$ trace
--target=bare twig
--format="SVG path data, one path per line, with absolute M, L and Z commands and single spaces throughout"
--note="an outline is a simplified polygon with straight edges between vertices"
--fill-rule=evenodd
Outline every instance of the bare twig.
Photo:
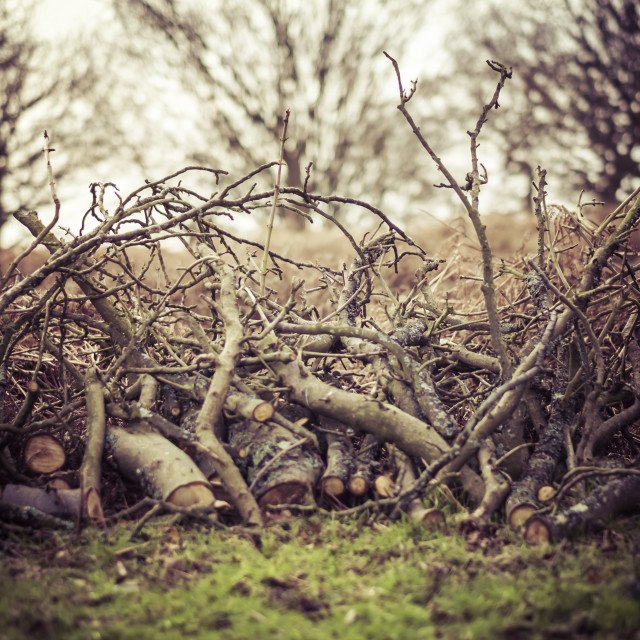
M 286 136 L 290 112 L 288 109 L 285 114 L 282 132 L 280 140 L 280 158 L 277 170 L 277 177 L 273 192 L 273 201 L 267 228 L 267 233 L 264 250 L 261 270 L 260 285 L 260 295 L 265 296 L 266 279 L 268 264 L 269 250 L 278 202 L 281 178 L 282 168 L 284 164 L 284 147 L 286 140 Z

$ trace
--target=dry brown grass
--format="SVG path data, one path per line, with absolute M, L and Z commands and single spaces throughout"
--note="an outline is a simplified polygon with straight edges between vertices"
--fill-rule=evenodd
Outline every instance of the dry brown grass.
M 448 221 L 422 220 L 401 226 L 412 240 L 423 249 L 428 257 L 443 262 L 430 280 L 435 294 L 443 301 L 447 301 L 458 313 L 480 311 L 482 307 L 480 288 L 481 255 L 479 245 L 469 221 L 461 216 Z M 323 270 L 341 271 L 350 265 L 356 254 L 346 237 L 335 227 L 325 227 L 300 233 L 281 226 L 275 228 L 271 250 L 295 262 L 314 266 L 301 268 L 279 261 L 269 280 L 269 285 L 277 291 L 280 303 L 286 301 L 294 278 L 304 279 L 308 305 L 317 307 L 321 317 L 332 309 L 331 294 L 322 279 Z M 497 271 L 501 260 L 516 268 L 521 267 L 523 257 L 535 253 L 536 237 L 534 216 L 525 214 L 511 215 L 496 214 L 487 217 L 486 223 Z M 400 299 L 407 295 L 416 281 L 415 272 L 423 260 L 419 255 L 405 255 L 396 266 L 383 266 L 381 274 L 392 293 Z M 163 252 L 164 269 L 156 257 L 146 272 L 151 281 L 156 280 L 159 287 L 166 286 L 165 273 L 169 282 L 176 282 L 195 259 L 184 250 L 173 250 Z M 227 260 L 258 268 L 262 253 L 252 247 L 241 247 L 231 242 L 234 257 L 227 253 Z M 37 248 L 18 265 L 23 274 L 32 273 L 49 259 L 45 248 Z M 127 249 L 127 256 L 137 273 L 147 268 L 149 250 L 139 247 Z M 206 290 L 202 284 L 189 289 L 185 303 L 198 305 L 201 311 Z M 515 294 L 513 279 L 503 278 L 499 290 L 501 296 L 511 300 Z M 18 252 L 14 249 L 0 251 L 0 267 L 5 270 Z M 370 238 L 370 230 L 348 229 L 358 243 L 365 237 Z M 397 243 L 398 254 L 413 249 L 402 241 Z M 106 270 L 115 274 L 123 272 L 111 263 L 105 263 Z M 260 243 L 264 240 L 259 232 L 253 232 L 248 239 Z M 80 293 L 77 288 L 70 280 L 69 292 L 72 296 Z M 51 285 L 52 277 L 43 282 L 43 289 Z M 373 283 L 377 290 L 383 289 L 382 283 Z
M 447 300 L 459 312 L 479 311 L 482 305 L 482 296 L 480 292 L 481 256 L 479 244 L 469 221 L 461 216 L 450 221 L 427 220 L 401 226 L 412 240 L 423 249 L 428 257 L 443 262 L 431 280 L 435 294 L 443 301 Z M 276 229 L 272 245 L 275 251 L 293 259 L 340 271 L 344 265 L 349 266 L 356 255 L 350 244 L 336 227 L 299 233 L 284 229 Z M 488 216 L 486 223 L 497 271 L 502 260 L 514 267 L 522 266 L 522 257 L 535 254 L 536 246 L 535 218 L 531 215 L 496 215 Z M 394 295 L 400 298 L 407 295 L 416 281 L 415 272 L 423 260 L 419 255 L 405 255 L 397 266 L 382 267 L 381 274 Z M 291 277 L 303 277 L 308 289 L 317 286 L 320 272 L 287 268 L 278 289 L 281 296 L 288 294 Z M 328 294 L 326 290 L 309 298 L 323 310 L 328 310 Z M 355 239 L 360 242 L 365 232 L 349 229 Z M 412 249 L 404 242 L 397 242 L 398 253 Z M 508 296 L 509 285 L 505 283 L 502 293 Z M 377 283 L 375 288 L 380 289 L 382 283 Z

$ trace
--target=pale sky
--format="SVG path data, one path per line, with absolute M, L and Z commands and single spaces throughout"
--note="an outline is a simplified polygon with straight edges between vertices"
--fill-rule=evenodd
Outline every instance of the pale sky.
M 81 34 L 102 23 L 106 25 L 114 19 L 109 0 L 37 0 L 36 4 L 35 27 L 38 35 L 44 39 L 73 38 L 75 34 Z M 67 180 L 57 182 L 57 190 L 62 203 L 62 225 L 68 226 L 73 230 L 90 203 L 88 188 L 89 183 L 96 180 L 113 181 L 118 185 L 121 193 L 127 193 L 141 185 L 144 176 L 135 171 L 120 176 L 116 167 L 109 168 L 109 175 L 100 175 L 99 167 L 87 167 L 87 178 L 82 180 L 82 184 L 70 185 Z M 10 245 L 23 235 L 23 228 L 16 222 L 11 220 L 0 228 L 0 245 L 5 246 Z M 437 41 L 437 31 L 441 20 L 445 19 L 448 0 L 432 0 L 434 5 L 441 5 L 441 9 L 433 9 L 434 20 L 428 25 L 433 31 L 433 43 Z M 417 74 L 418 62 L 424 62 L 417 59 L 414 67 L 409 60 L 402 60 L 402 71 L 405 84 Z M 39 211 L 45 221 L 53 215 L 53 205 L 40 207 Z M 55 131 L 50 131 L 51 137 L 55 147 Z M 432 63 L 437 64 L 438 60 L 433 56 Z M 43 180 L 46 178 L 43 166 Z M 37 144 L 41 145 L 42 141 L 38 139 Z M 434 45 L 434 56 L 437 49 Z
M 36 27 L 42 38 L 74 38 L 74 33 L 80 33 L 102 23 L 107 25 L 113 18 L 109 0 L 38 0 L 36 20 Z M 98 180 L 116 182 L 122 193 L 128 193 L 142 183 L 142 176 L 129 172 L 125 175 L 118 175 L 116 168 L 109 168 L 109 175 L 100 175 L 99 167 L 87 167 L 87 177 L 82 179 L 82 184 L 73 185 L 58 183 L 58 193 L 62 201 L 63 225 L 67 225 L 73 230 L 90 203 L 88 186 L 91 181 Z M 435 65 L 441 64 L 436 53 L 444 48 L 437 46 L 438 33 L 447 17 L 448 0 L 434 0 L 433 20 L 428 24 L 433 33 L 433 38 L 425 38 L 429 44 L 429 61 Z M 403 80 L 406 87 L 416 75 L 419 63 L 425 63 L 417 57 L 424 56 L 425 51 L 416 51 L 416 60 L 413 66 L 410 59 L 401 61 Z M 12 221 L 3 226 L 1 230 L 1 243 L 5 246 L 9 245 L 22 235 L 22 227 Z M 443 205 L 447 211 L 440 212 L 437 204 L 425 202 L 425 207 L 429 207 L 432 213 L 442 215 L 451 211 L 451 205 Z M 460 166 L 466 166 L 469 150 L 465 147 L 460 149 Z M 48 220 L 53 213 L 53 206 L 40 208 L 43 219 Z M 449 167 L 457 174 L 459 170 L 455 167 Z M 416 154 L 421 152 L 416 146 Z
M 36 9 L 36 26 L 41 32 L 43 36 L 56 37 L 67 32 L 73 32 L 88 23 L 95 24 L 97 20 L 108 18 L 111 12 L 106 4 L 100 0 L 39 0 Z

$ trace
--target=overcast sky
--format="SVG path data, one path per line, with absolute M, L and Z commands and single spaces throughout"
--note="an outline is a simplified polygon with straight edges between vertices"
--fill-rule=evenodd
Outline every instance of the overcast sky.
M 108 7 L 103 0 L 39 0 L 36 9 L 36 26 L 44 36 L 58 37 L 59 35 L 77 30 L 88 23 L 94 24 L 99 20 L 108 17 L 110 13 Z
M 39 37 L 48 40 L 73 38 L 103 24 L 107 26 L 114 19 L 110 0 L 36 0 L 35 28 Z M 91 181 L 114 181 L 118 186 L 121 193 L 128 193 L 139 186 L 145 177 L 140 171 L 129 169 L 125 175 L 115 166 L 106 168 L 109 175 L 105 174 L 105 167 L 87 167 L 86 175 L 80 178 L 81 184 L 69 184 L 69 178 L 57 181 L 57 190 L 62 202 L 63 223 L 74 230 L 79 224 L 82 215 L 90 203 L 88 187 Z M 437 57 L 438 48 L 436 45 L 439 20 L 445 19 L 448 0 L 432 0 L 434 4 L 433 19 L 428 23 L 434 37 L 426 40 L 432 43 L 429 60 L 435 64 L 439 64 Z M 6 246 L 11 244 L 24 232 L 20 224 L 10 221 L 1 228 L 1 245 Z M 413 65 L 410 60 L 401 60 L 404 80 L 416 77 L 418 65 L 425 62 L 417 58 Z M 53 215 L 53 205 L 40 207 L 39 212 L 46 219 Z M 55 147 L 55 132 L 53 128 L 49 133 Z M 391 83 L 390 90 L 396 91 L 395 83 Z M 55 179 L 55 154 L 52 158 Z M 43 165 L 43 180 L 47 179 Z M 38 139 L 37 144 L 41 145 L 42 141 Z
M 36 28 L 42 38 L 73 38 L 75 34 L 86 32 L 97 25 L 109 23 L 113 18 L 109 0 L 37 0 Z M 86 176 L 81 178 L 81 184 L 68 184 L 68 179 L 58 184 L 58 193 L 61 197 L 64 223 L 73 230 L 90 203 L 89 183 L 96 180 L 116 182 L 121 192 L 126 194 L 141 184 L 144 177 L 139 171 L 118 172 L 117 167 L 108 167 L 108 175 L 101 175 L 98 167 L 93 166 L 87 168 Z M 405 85 L 418 75 L 418 65 L 424 62 L 425 51 L 424 42 L 428 43 L 428 61 L 434 65 L 442 64 L 437 54 L 445 49 L 438 45 L 438 35 L 442 30 L 442 24 L 447 18 L 447 8 L 450 4 L 450 0 L 433 0 L 433 19 L 428 22 L 431 34 L 422 40 L 420 51 L 416 50 L 416 61 L 406 60 L 400 61 Z M 7 247 L 23 230 L 17 223 L 8 223 L 2 227 L 2 244 Z M 468 161 L 468 147 L 460 148 L 460 164 L 463 168 Z M 40 212 L 45 220 L 53 214 L 53 206 L 40 208 Z M 436 206 L 431 213 L 440 213 Z M 51 133 L 55 144 L 55 131 Z M 450 205 L 444 205 L 449 212 Z

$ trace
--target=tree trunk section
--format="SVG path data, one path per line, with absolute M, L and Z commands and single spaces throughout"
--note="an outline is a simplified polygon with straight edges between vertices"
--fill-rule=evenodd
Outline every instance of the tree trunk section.
M 29 507 L 50 515 L 75 517 L 80 512 L 82 505 L 82 496 L 79 489 L 64 489 L 58 490 L 42 487 L 35 487 L 13 484 L 8 484 L 3 489 L 1 501 L 6 504 L 17 506 Z
M 597 520 L 609 517 L 626 510 L 636 508 L 640 502 L 640 474 L 633 474 L 611 481 L 595 490 L 583 500 L 562 512 L 554 515 L 548 514 L 533 515 L 525 524 L 524 536 L 528 543 L 535 544 L 558 540 L 567 536 L 572 532 Z
M 123 474 L 131 480 L 139 483 L 150 497 L 168 502 L 177 506 L 190 507 L 207 507 L 212 505 L 215 498 L 207 479 L 189 456 L 161 435 L 138 426 L 129 430 L 119 427 L 111 427 L 108 439 L 112 447 L 114 458 Z
M 31 437 L 27 440 L 24 450 L 24 458 L 26 467 L 32 472 L 36 474 L 45 474 L 54 472 L 62 468 L 66 462 L 66 457 L 64 449 L 57 439 L 47 434 L 39 434 Z
M 376 438 L 371 434 L 365 434 L 357 454 L 354 458 L 355 468 L 348 480 L 347 488 L 352 495 L 357 496 L 363 495 L 370 489 L 374 475 L 372 467 L 374 463 L 375 453 L 378 448 Z
M 320 416 L 320 423 L 321 427 L 328 430 L 326 437 L 328 445 L 327 452 L 327 463 L 325 471 L 321 479 L 321 493 L 337 497 L 344 493 L 353 465 L 353 461 L 346 434 L 346 428 L 344 424 L 325 416 Z
M 306 438 L 298 439 L 288 430 L 274 423 L 260 423 L 249 419 L 235 424 L 231 427 L 229 444 L 235 449 L 246 451 L 246 457 L 237 461 L 238 466 L 245 471 L 252 492 L 261 508 L 282 504 L 313 504 L 313 490 L 323 470 L 323 464 L 318 454 L 308 448 Z

